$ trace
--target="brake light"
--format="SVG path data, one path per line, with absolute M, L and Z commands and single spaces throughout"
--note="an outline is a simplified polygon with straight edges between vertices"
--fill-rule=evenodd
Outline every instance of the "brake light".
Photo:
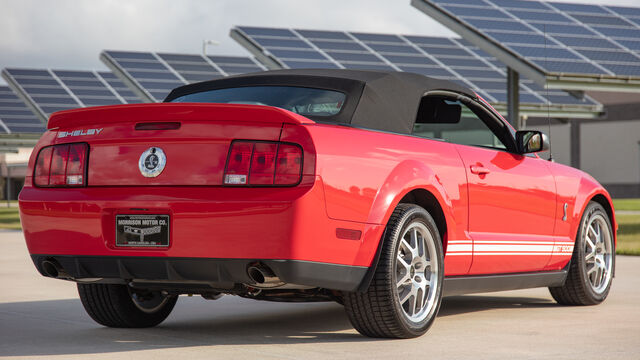
M 49 186 L 49 176 L 51 164 L 51 158 L 53 150 L 53 147 L 44 147 L 38 155 L 36 162 L 34 174 L 34 181 L 37 186 Z
M 299 183 L 302 166 L 302 151 L 300 147 L 289 144 L 280 144 L 278 151 L 276 164 L 275 179 L 275 185 L 284 185 Z
M 85 174 L 88 146 L 86 143 L 75 143 L 73 144 L 65 144 L 50 146 L 41 149 L 36 160 L 34 172 L 34 184 L 37 186 L 46 187 L 85 186 Z
M 276 143 L 254 143 L 251 166 L 249 174 L 249 183 L 253 185 L 269 185 L 274 183 L 275 162 L 277 154 L 278 144 Z
M 302 169 L 302 150 L 299 145 L 277 142 L 255 141 L 234 141 L 231 145 L 224 175 L 224 185 L 279 185 L 284 186 L 297 184 L 300 180 Z

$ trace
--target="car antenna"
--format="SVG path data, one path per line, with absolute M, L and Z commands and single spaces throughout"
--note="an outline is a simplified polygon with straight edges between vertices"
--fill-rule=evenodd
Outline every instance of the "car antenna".
M 547 115 L 549 143 L 549 156 L 548 161 L 553 162 L 553 158 L 551 146 L 551 130 L 550 107 L 550 103 L 548 83 L 548 78 L 545 74 L 545 88 L 547 104 Z M 544 48 L 545 68 L 548 69 L 547 58 L 547 41 L 546 28 L 546 24 L 543 24 L 544 40 Z

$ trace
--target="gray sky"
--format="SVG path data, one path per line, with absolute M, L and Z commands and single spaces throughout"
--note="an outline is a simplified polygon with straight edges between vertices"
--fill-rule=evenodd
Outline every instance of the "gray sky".
M 452 36 L 453 33 L 411 6 L 408 0 L 174 0 L 0 0 L 0 67 L 27 67 L 88 70 L 105 68 L 97 57 L 102 49 L 200 53 L 203 39 L 212 39 L 220 42 L 219 46 L 209 48 L 209 53 L 244 55 L 249 54 L 228 36 L 229 29 L 235 25 L 286 27 L 313 29 Z M 638 6 L 638 0 L 562 0 L 566 2 L 594 3 Z

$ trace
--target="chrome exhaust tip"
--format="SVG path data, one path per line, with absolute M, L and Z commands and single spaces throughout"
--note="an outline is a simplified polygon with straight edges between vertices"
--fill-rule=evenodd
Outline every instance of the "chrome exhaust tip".
M 284 284 L 274 273 L 270 268 L 264 265 L 260 264 L 248 266 L 247 272 L 248 276 L 254 283 L 252 286 L 264 288 L 269 288 L 276 287 L 284 285 Z
M 41 262 L 41 267 L 46 276 L 59 279 L 70 279 L 70 276 L 66 272 L 62 266 L 54 259 L 47 259 Z

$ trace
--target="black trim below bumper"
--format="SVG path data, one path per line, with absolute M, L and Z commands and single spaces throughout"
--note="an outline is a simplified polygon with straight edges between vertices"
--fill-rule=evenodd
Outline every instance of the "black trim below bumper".
M 539 287 L 562 286 L 566 280 L 567 274 L 566 269 L 561 271 L 529 273 L 494 275 L 464 276 L 445 278 L 443 290 L 443 296 L 447 296 L 460 295 L 474 293 L 504 291 Z
M 90 256 L 60 255 L 30 255 L 36 267 L 41 274 L 50 277 L 42 266 L 45 260 L 54 261 L 63 269 L 64 278 L 71 280 L 92 279 L 101 278 L 106 282 L 110 280 L 163 281 L 178 284 L 190 284 L 205 283 L 214 288 L 229 289 L 240 283 L 253 283 L 247 274 L 247 269 L 250 264 L 260 263 L 269 267 L 285 283 L 323 288 L 335 290 L 354 291 L 359 287 L 369 267 L 352 266 L 297 260 L 230 259 L 191 258 Z

